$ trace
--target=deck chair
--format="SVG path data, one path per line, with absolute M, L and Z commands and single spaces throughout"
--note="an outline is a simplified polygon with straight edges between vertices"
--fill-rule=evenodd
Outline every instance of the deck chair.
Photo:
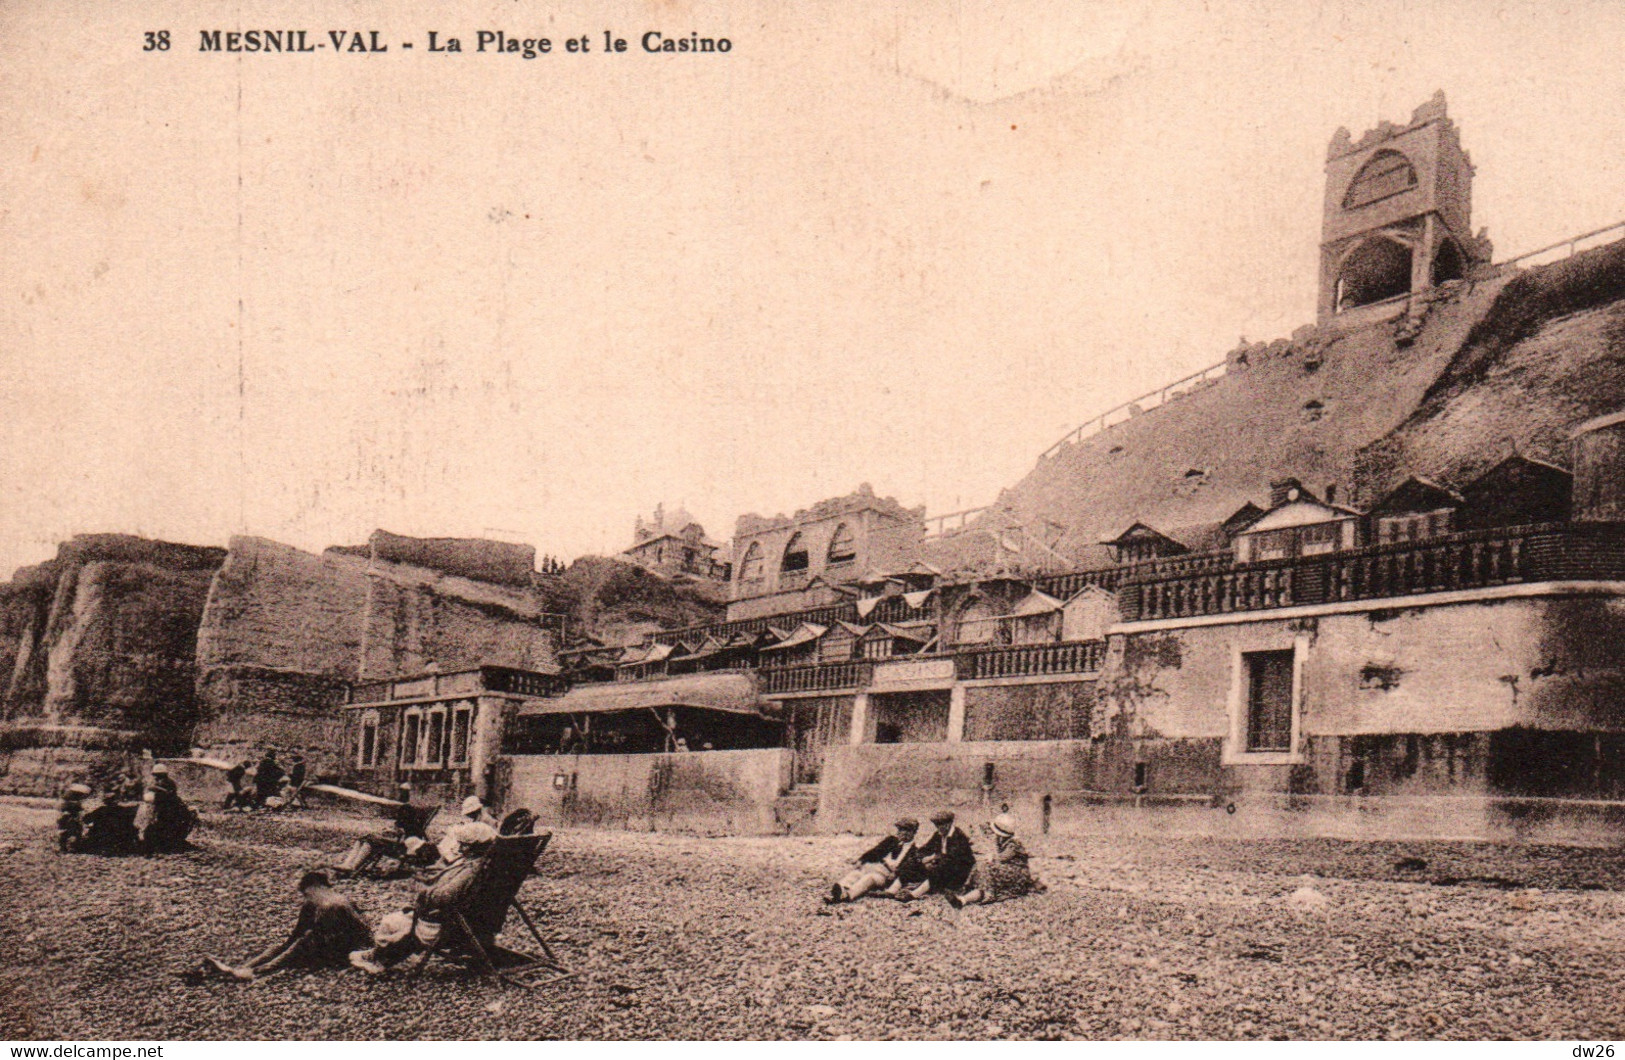
M 377 835 L 366 837 L 372 848 L 359 864 L 351 868 L 332 867 L 334 871 L 346 877 L 359 876 L 384 880 L 397 878 L 409 873 L 408 856 L 405 840 L 409 838 L 425 839 L 428 825 L 441 808 L 435 805 L 411 805 L 397 810 L 396 820 L 400 833 L 399 837 Z
M 497 837 L 486 856 L 464 900 L 446 915 L 439 935 L 412 972 L 414 981 L 436 956 L 492 976 L 505 983 L 532 989 L 575 977 L 575 973 L 561 964 L 518 897 L 523 882 L 535 873 L 535 863 L 551 839 L 551 832 Z M 511 909 L 517 912 L 527 931 L 545 956 L 503 946 L 497 940 Z

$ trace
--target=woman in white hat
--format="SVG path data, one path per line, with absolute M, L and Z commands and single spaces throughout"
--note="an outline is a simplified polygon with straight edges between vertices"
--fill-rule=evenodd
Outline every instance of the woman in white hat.
M 966 890 L 959 894 L 948 892 L 945 897 L 956 908 L 969 904 L 986 904 L 1021 896 L 1043 889 L 1031 874 L 1028 853 L 1014 834 L 1019 823 L 1013 814 L 1005 812 L 994 818 L 987 830 L 994 840 L 994 849 L 986 859 L 977 863 Z
M 462 826 L 469 824 L 479 824 L 489 826 L 494 830 L 494 823 L 489 812 L 481 800 L 476 795 L 468 795 L 462 803 L 460 808 L 461 818 L 452 824 L 437 845 L 442 861 L 449 864 L 461 856 L 456 834 Z

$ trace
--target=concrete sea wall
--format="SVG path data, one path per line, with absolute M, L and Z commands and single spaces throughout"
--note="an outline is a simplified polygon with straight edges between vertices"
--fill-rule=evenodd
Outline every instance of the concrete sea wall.
M 789 784 L 791 755 L 786 749 L 639 755 L 510 756 L 505 807 L 528 807 L 546 824 L 652 831 L 676 831 L 712 834 L 770 834 L 777 831 L 774 803 Z

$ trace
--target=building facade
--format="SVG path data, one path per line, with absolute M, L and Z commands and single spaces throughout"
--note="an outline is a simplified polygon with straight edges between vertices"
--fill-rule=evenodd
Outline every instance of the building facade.
M 878 498 L 866 483 L 852 494 L 820 502 L 789 517 L 741 516 L 736 527 L 728 614 L 729 620 L 789 612 L 831 604 L 857 595 L 856 585 L 865 578 L 906 570 L 918 561 L 925 533 L 923 508 L 907 509 L 892 498 Z
M 506 724 L 526 703 L 562 693 L 567 687 L 556 674 L 494 666 L 481 666 L 444 673 L 432 672 L 356 685 L 341 710 L 347 778 L 358 786 L 378 794 L 392 794 L 400 783 L 410 783 L 417 792 L 453 799 L 472 793 L 488 799 L 499 786 L 497 764 Z
M 1338 313 L 1420 292 L 1441 283 L 1463 278 L 1490 260 L 1492 249 L 1486 237 L 1470 232 L 1473 165 L 1448 114 L 1442 91 L 1416 109 L 1405 126 L 1382 123 L 1355 141 L 1346 129 L 1339 129 L 1328 147 L 1321 253 L 1319 319 L 1324 322 Z
M 711 581 L 727 584 L 731 568 L 722 557 L 723 546 L 708 539 L 703 527 L 681 508 L 667 515 L 662 504 L 656 508 L 652 521 L 646 523 L 641 516 L 636 520 L 632 545 L 620 555 L 628 560 L 668 579 Z
M 1231 358 L 1220 377 L 1046 454 L 1032 473 L 1042 489 L 1005 491 L 999 505 L 1018 526 L 1054 526 L 1042 568 L 955 561 L 952 537 L 937 537 L 925 563 L 924 514 L 863 488 L 782 517 L 742 516 L 735 533 L 726 620 L 655 633 L 634 646 L 587 643 L 562 655 L 560 673 L 516 677 L 490 669 L 398 681 L 346 707 L 357 771 L 380 783 L 411 775 L 454 791 L 478 787 L 560 824 L 755 832 L 881 830 L 899 814 L 945 805 L 973 815 L 1011 809 L 1031 828 L 1617 841 L 1625 826 L 1625 486 L 1625 379 L 1611 345 L 1625 296 L 1625 242 L 1528 272 L 1489 267 L 1487 243 L 1468 234 L 1471 166 L 1438 96 L 1403 125 L 1335 137 L 1328 167 L 1319 325 Z M 1340 451 L 1324 424 L 1366 433 Z

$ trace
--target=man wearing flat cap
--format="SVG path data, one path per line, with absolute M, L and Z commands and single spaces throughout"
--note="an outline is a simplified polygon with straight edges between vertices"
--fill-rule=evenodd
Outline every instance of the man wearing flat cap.
M 893 832 L 857 858 L 857 868 L 832 885 L 826 902 L 830 904 L 853 901 L 867 894 L 902 884 L 913 886 L 923 881 L 924 876 L 915 842 L 919 827 L 918 821 L 910 816 L 895 821 Z
M 912 889 L 902 892 L 914 898 L 922 898 L 931 893 L 956 892 L 963 889 L 976 863 L 975 854 L 968 835 L 954 824 L 955 818 L 951 811 L 943 810 L 931 816 L 935 831 L 919 848 L 921 863 L 925 873 L 925 881 Z

